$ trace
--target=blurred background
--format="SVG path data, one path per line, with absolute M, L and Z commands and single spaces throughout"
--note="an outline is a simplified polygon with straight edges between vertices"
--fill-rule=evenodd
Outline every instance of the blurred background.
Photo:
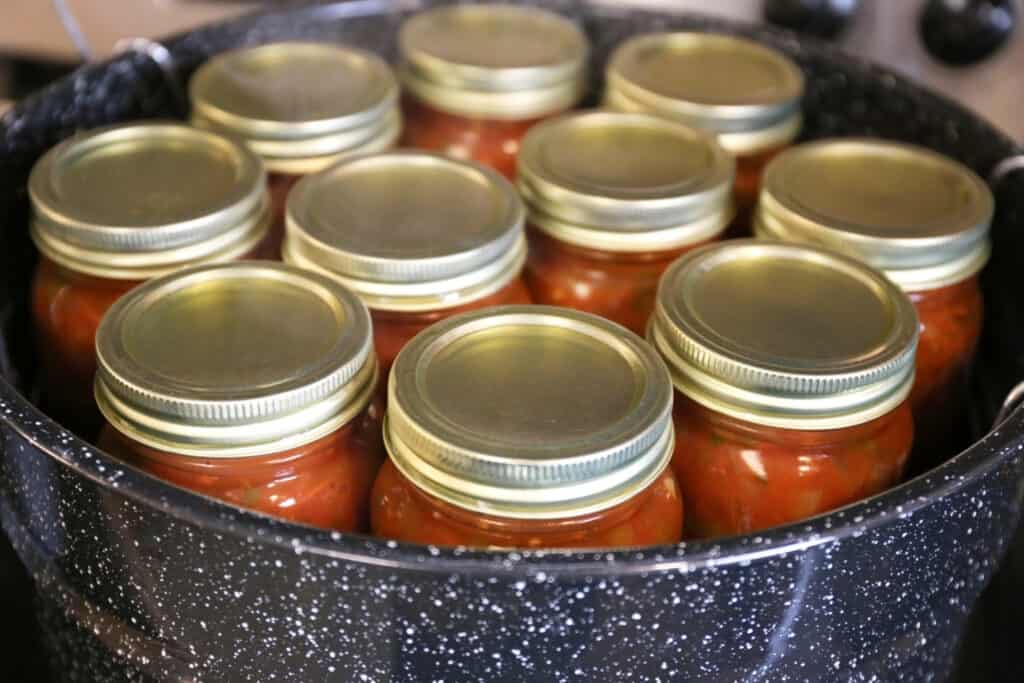
M 834 41 L 851 52 L 888 65 L 955 98 L 984 115 L 1019 140 L 1024 140 L 1024 117 L 1018 113 L 1024 57 L 1024 41 L 1016 30 L 1020 17 L 1020 0 L 597 0 L 616 5 L 632 4 L 684 11 L 696 11 L 755 22 L 769 21 Z M 99 60 L 115 52 L 121 39 L 139 37 L 156 38 L 266 7 L 287 5 L 289 0 L 3 0 L 0 16 L 0 99 L 15 99 L 73 68 L 85 54 Z

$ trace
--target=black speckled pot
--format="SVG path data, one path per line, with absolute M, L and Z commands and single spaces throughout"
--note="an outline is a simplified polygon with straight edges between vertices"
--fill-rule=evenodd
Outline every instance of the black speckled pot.
M 40 590 L 40 611 L 57 670 L 68 680 L 394 681 L 927 681 L 947 678 L 969 614 L 1008 546 L 1020 512 L 1024 410 L 937 470 L 869 501 L 796 525 L 727 541 L 607 553 L 493 553 L 440 550 L 317 531 L 245 513 L 169 486 L 122 465 L 50 422 L 24 398 L 33 360 L 27 331 L 26 291 L 35 257 L 27 238 L 25 180 L 32 163 L 46 148 L 80 128 L 140 117 L 181 115 L 178 95 L 151 58 L 135 54 L 85 68 L 18 107 L 0 123 L 0 325 L 3 527 Z M 791 54 L 808 73 L 806 133 L 809 137 L 843 134 L 876 135 L 921 143 L 956 157 L 986 176 L 999 161 L 1021 151 L 983 120 L 891 73 L 779 32 L 653 12 L 609 10 L 560 2 L 558 7 L 582 21 L 595 43 L 595 75 L 610 47 L 631 33 L 668 28 L 702 28 L 754 36 Z M 994 257 L 985 277 L 988 321 L 976 380 L 973 425 L 989 425 L 1005 393 L 1024 373 L 1024 300 L 1019 297 L 1018 275 L 1024 266 L 1024 173 L 998 182 Z M 202 30 L 167 42 L 174 75 L 182 80 L 208 55 L 229 48 L 284 38 L 338 39 L 392 55 L 395 29 L 415 3 L 379 1 L 307 6 Z

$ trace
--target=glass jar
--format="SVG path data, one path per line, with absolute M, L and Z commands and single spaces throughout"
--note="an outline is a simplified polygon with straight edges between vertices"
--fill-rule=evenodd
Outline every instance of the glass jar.
M 534 8 L 505 5 L 462 5 L 437 8 L 417 14 L 403 24 L 399 37 L 400 64 L 399 75 L 405 90 L 403 105 L 405 117 L 404 144 L 482 163 L 512 178 L 521 138 L 535 122 L 573 108 L 586 88 L 587 39 L 573 23 L 553 13 Z
M 249 509 L 298 522 L 343 531 L 360 531 L 366 528 L 368 494 L 383 455 L 379 407 L 373 400 L 378 376 L 368 311 L 359 299 L 331 279 L 281 264 L 254 261 L 190 269 L 146 283 L 120 299 L 107 313 L 97 335 L 98 370 L 95 387 L 97 402 L 107 421 L 98 443 L 114 456 L 178 486 Z
M 361 297 L 373 315 L 375 344 L 382 369 L 385 373 L 404 344 L 429 324 L 460 312 L 500 304 L 529 303 L 530 299 L 520 275 L 527 251 L 523 232 L 524 208 L 513 186 L 499 174 L 479 165 L 425 152 L 397 151 L 345 160 L 327 170 L 303 179 L 295 188 L 287 204 L 287 232 L 283 252 L 284 261 L 332 276 Z
M 371 498 L 371 525 L 376 535 L 410 542 L 481 547 L 627 547 L 678 542 L 682 531 L 682 507 L 674 476 L 668 467 L 673 445 L 671 382 L 663 363 L 642 339 L 602 318 L 566 309 L 540 306 L 508 306 L 463 314 L 430 327 L 407 345 L 391 371 L 384 439 L 390 458 L 378 476 Z
M 388 65 L 374 54 L 353 48 L 322 43 L 283 42 L 233 50 L 214 56 L 197 70 L 189 82 L 193 124 L 240 139 L 262 159 L 267 169 L 273 216 L 270 250 L 277 259 L 284 231 L 284 210 L 287 193 L 301 176 L 323 169 L 345 156 L 382 151 L 395 145 L 402 127 L 398 101 L 399 87 Z
M 669 365 L 678 395 L 674 412 L 677 438 L 673 465 L 685 503 L 688 534 L 703 538 L 747 533 L 807 518 L 879 493 L 900 480 L 912 443 L 914 428 L 907 400 L 913 381 L 918 322 L 913 305 L 903 292 L 875 270 L 836 253 L 803 246 L 737 239 L 698 250 L 679 258 L 663 275 L 649 337 Z
M 258 159 L 247 150 L 219 135 L 171 123 L 137 123 L 94 130 L 71 138 L 51 149 L 36 164 L 28 181 L 32 210 L 31 236 L 40 253 L 32 289 L 32 311 L 39 362 L 42 408 L 65 426 L 90 439 L 102 422 L 91 394 L 95 363 L 95 332 L 104 313 L 114 301 L 142 281 L 189 265 L 234 260 L 261 252 L 269 224 L 264 172 Z
M 655 114 L 714 133 L 724 148 L 737 158 L 735 193 L 739 214 L 731 233 L 739 236 L 750 233 L 750 214 L 756 202 L 763 168 L 774 155 L 792 143 L 801 128 L 800 102 L 804 89 L 804 80 L 799 67 L 779 51 L 746 39 L 718 34 L 684 32 L 641 35 L 624 42 L 613 52 L 606 69 L 605 105 L 611 109 Z
M 535 302 L 563 306 L 602 315 L 642 335 L 653 308 L 658 278 L 675 258 L 694 247 L 719 238 L 734 214 L 730 193 L 734 174 L 734 162 L 710 135 L 670 121 L 641 114 L 592 112 L 567 115 L 537 126 L 526 137 L 519 160 L 518 185 L 528 207 L 530 249 L 524 276 Z
M 920 326 L 915 385 L 910 398 L 918 433 L 910 468 L 917 473 L 938 464 L 966 445 L 967 376 L 981 331 L 984 304 L 977 278 L 990 253 L 989 230 L 995 202 L 985 182 L 962 164 L 923 148 L 879 140 L 843 139 L 799 145 L 781 155 L 769 165 L 755 222 L 756 234 L 765 238 L 823 245 L 855 257 L 884 272 L 889 278 L 907 292 L 917 308 Z

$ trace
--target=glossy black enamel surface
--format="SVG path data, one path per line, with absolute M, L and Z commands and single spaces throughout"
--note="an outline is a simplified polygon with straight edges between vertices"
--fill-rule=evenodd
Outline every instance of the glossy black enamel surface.
M 47 643 L 56 654 L 54 667 L 67 680 L 608 681 L 921 681 L 946 679 L 968 614 L 1004 553 L 1020 514 L 1024 413 L 1020 412 L 941 468 L 882 496 L 806 523 L 729 541 L 613 553 L 486 553 L 410 546 L 310 530 L 245 513 L 160 483 L 107 457 L 55 425 L 30 405 L 31 356 L 24 299 L 34 258 L 26 233 L 24 181 L 34 158 L 76 129 L 129 118 L 178 115 L 175 94 L 146 57 L 128 56 L 80 71 L 12 112 L 0 126 L 0 208 L 5 218 L 0 253 L 2 348 L 0 510 L 3 526 L 39 587 Z M 690 17 L 558 4 L 583 23 L 595 43 L 595 75 L 610 47 L 632 33 L 650 30 L 707 28 L 752 36 L 787 51 L 808 75 L 806 136 L 877 135 L 921 143 L 957 157 L 985 176 L 998 162 L 1020 150 L 979 118 L 886 72 L 785 34 L 732 26 Z M 972 418 L 976 434 L 984 433 L 1007 389 L 1024 375 L 1018 274 L 1024 264 L 1024 173 L 998 183 L 994 259 L 985 277 L 987 321 Z M 183 79 L 209 54 L 240 45 L 297 37 L 345 41 L 392 56 L 396 28 L 410 3 L 350 2 L 250 18 L 190 34 L 167 44 Z

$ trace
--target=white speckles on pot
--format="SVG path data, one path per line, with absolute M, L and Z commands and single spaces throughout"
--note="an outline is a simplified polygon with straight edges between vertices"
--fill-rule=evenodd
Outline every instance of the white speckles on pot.
M 93 450 L 35 412 L 7 382 L 0 382 L 2 444 L 0 513 L 5 530 L 40 587 L 40 614 L 49 646 L 65 680 L 284 681 L 721 681 L 782 682 L 943 680 L 968 613 L 991 576 L 1020 514 L 1024 417 L 1018 415 L 954 463 L 889 494 L 799 525 L 738 539 L 633 552 L 507 552 L 415 547 L 298 527 L 239 511 L 162 484 Z M 807 135 L 877 134 L 933 146 L 984 172 L 1014 148 L 984 123 L 888 73 L 767 30 L 756 35 L 790 53 L 808 73 Z M 135 55 L 88 68 L 8 116 L 1 134 L 0 199 L 10 200 L 9 220 L 0 266 L 23 290 L 0 290 L 0 306 L 22 300 L 30 264 L 23 197 L 4 188 L 19 188 L 35 156 L 76 127 L 174 112 L 174 98 L 154 65 Z M 167 46 L 185 73 L 213 51 L 280 38 L 339 40 L 392 55 L 400 13 L 383 13 L 389 3 L 354 3 L 249 18 L 180 38 Z M 594 82 L 610 46 L 638 31 L 673 28 L 709 28 L 752 35 L 755 31 L 689 17 L 602 8 L 582 10 L 572 1 L 556 6 L 579 18 L 594 40 Z M 1016 239 L 1024 182 L 1016 177 L 1001 193 L 994 239 L 1009 253 L 1024 254 Z M 997 300 L 989 304 L 990 323 L 1016 330 L 1020 314 Z M 18 379 L 5 345 L 0 360 L 6 378 Z M 1018 273 L 1015 263 L 999 264 L 999 249 L 990 270 Z M 991 357 L 1016 355 L 989 339 Z

